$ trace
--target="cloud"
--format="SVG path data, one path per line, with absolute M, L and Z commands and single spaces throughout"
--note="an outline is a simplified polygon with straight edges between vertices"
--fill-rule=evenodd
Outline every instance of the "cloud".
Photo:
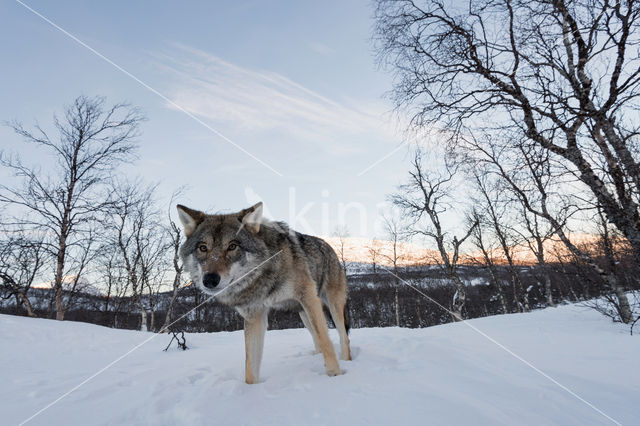
M 322 43 L 318 42 L 313 42 L 309 44 L 309 46 L 313 51 L 322 55 L 329 55 L 335 53 L 334 49 Z
M 160 57 L 158 65 L 171 74 L 169 93 L 171 100 L 193 114 L 217 123 L 225 123 L 250 132 L 278 131 L 299 138 L 333 141 L 333 146 L 327 148 L 337 153 L 352 151 L 350 147 L 337 143 L 355 135 L 367 135 L 374 134 L 392 137 L 395 132 L 383 117 L 384 110 L 374 105 L 365 105 L 365 110 L 330 99 L 295 82 L 275 72 L 247 69 L 228 62 L 208 53 L 183 45 L 176 45 L 171 55 Z

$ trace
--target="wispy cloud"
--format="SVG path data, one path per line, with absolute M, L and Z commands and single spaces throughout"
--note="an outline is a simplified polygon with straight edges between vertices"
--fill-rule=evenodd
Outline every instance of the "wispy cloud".
M 322 55 L 329 55 L 335 53 L 334 49 L 320 42 L 313 42 L 309 44 L 309 46 L 313 51 Z
M 255 132 L 276 131 L 307 139 L 343 140 L 354 135 L 381 134 L 390 136 L 395 133 L 384 117 L 385 111 L 372 105 L 366 105 L 365 109 L 353 107 L 342 102 L 330 99 L 275 72 L 247 69 L 228 62 L 214 55 L 183 45 L 176 45 L 170 55 L 159 57 L 159 65 L 172 75 L 170 92 L 171 100 L 193 114 L 218 123 L 229 123 L 236 128 Z M 337 152 L 351 149 L 335 146 Z

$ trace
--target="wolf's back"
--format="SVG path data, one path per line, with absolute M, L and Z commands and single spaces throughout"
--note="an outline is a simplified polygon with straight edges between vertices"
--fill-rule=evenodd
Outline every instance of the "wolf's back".
M 329 283 L 333 286 L 337 285 L 346 287 L 346 278 L 340 262 L 333 248 L 325 241 L 317 237 L 300 233 L 296 233 L 297 240 L 305 261 L 313 277 L 317 284 L 319 294 L 326 290 Z

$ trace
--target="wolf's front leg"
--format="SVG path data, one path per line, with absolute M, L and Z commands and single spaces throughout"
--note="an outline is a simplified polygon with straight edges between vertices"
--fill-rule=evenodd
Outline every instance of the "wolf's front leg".
M 262 356 L 263 352 L 264 338 L 268 323 L 268 312 L 266 311 L 256 312 L 244 316 L 245 351 L 246 349 L 245 374 L 245 380 L 247 384 L 256 384 L 259 380 L 259 374 Z
M 311 284 L 300 302 L 302 305 L 306 314 L 310 320 L 312 331 L 315 335 L 315 339 L 318 343 L 324 358 L 326 373 L 330 376 L 334 376 L 343 374 L 338 363 L 334 347 L 328 335 L 328 329 L 325 317 L 322 308 L 322 303 L 315 292 L 315 284 Z

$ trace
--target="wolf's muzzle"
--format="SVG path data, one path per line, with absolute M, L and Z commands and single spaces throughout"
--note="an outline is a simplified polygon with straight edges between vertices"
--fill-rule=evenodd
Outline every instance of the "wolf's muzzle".
M 213 273 L 208 273 L 204 275 L 203 280 L 203 285 L 208 288 L 212 289 L 216 287 L 219 283 L 221 278 L 219 274 Z

